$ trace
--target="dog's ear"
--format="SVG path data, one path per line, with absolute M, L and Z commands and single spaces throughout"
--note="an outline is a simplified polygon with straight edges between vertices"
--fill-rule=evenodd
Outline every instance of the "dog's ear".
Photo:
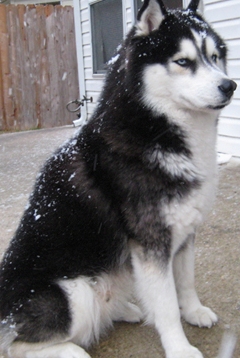
M 161 0 L 145 0 L 143 5 L 138 14 L 136 28 L 137 28 L 136 35 L 138 36 L 142 36 L 147 35 L 151 32 L 159 28 L 160 25 L 163 19 L 166 12 L 165 6 Z
M 191 0 L 189 4 L 187 9 L 192 10 L 190 11 L 196 12 L 197 9 L 199 5 L 200 0 Z

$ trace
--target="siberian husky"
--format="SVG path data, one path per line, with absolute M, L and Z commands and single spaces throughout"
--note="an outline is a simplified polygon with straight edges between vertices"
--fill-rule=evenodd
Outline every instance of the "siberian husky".
M 10 358 L 88 358 L 89 354 L 85 350 L 93 343 L 116 321 L 144 322 L 154 325 L 160 336 L 167 358 L 203 358 L 199 350 L 191 345 L 184 334 L 180 319 L 181 315 L 189 323 L 202 327 L 210 327 L 217 322 L 217 315 L 201 304 L 194 287 L 194 238 L 196 229 L 209 211 L 213 202 L 216 182 L 216 155 L 215 151 L 217 123 L 220 110 L 230 103 L 236 84 L 226 76 L 226 45 L 198 13 L 198 0 L 192 0 L 186 10 L 167 10 L 161 0 L 145 0 L 136 23 L 111 63 L 102 94 L 92 118 L 75 137 L 65 144 L 47 161 L 36 182 L 35 187 L 16 233 L 3 259 L 1 267 L 0 296 L 1 346 Z

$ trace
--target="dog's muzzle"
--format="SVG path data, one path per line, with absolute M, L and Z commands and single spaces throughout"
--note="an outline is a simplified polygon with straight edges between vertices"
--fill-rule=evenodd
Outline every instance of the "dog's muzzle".
M 232 80 L 225 79 L 221 82 L 223 83 L 219 86 L 218 87 L 221 92 L 225 95 L 227 99 L 230 99 L 232 96 L 237 87 L 237 84 Z

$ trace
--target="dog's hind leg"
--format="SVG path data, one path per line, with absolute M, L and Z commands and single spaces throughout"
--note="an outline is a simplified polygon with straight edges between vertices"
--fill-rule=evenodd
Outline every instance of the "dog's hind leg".
M 93 343 L 98 341 L 101 334 L 111 327 L 114 321 L 124 320 L 130 322 L 139 322 L 142 318 L 142 313 L 138 306 L 131 303 L 133 290 L 131 272 L 123 269 L 118 272 L 106 274 L 106 273 L 96 277 L 85 277 L 81 276 L 74 279 L 63 279 L 51 285 L 47 285 L 46 289 L 39 292 L 35 292 L 35 297 L 23 304 L 21 313 L 16 315 L 16 333 L 15 340 L 8 350 L 8 357 L 14 358 L 89 358 L 89 356 L 82 347 L 87 348 Z
M 4 321 L 5 331 L 7 330 L 7 325 L 16 331 L 14 340 L 11 346 L 5 348 L 10 358 L 89 358 L 89 355 L 80 346 L 87 347 L 99 337 L 101 328 L 105 328 L 112 322 L 106 321 L 104 327 L 101 326 L 99 306 L 95 298 L 96 294 L 86 279 L 80 277 L 75 280 L 65 280 L 40 287 L 36 285 L 33 291 L 31 298 L 25 298 L 10 316 L 11 322 Z M 4 345 L 4 339 L 2 341 Z
M 218 321 L 217 317 L 215 313 L 210 309 L 202 305 L 199 299 L 195 289 L 194 274 L 194 235 L 190 235 L 186 243 L 179 251 L 175 256 L 174 261 L 174 273 L 175 281 L 178 297 L 178 299 L 182 317 L 189 323 L 201 327 L 210 327 Z

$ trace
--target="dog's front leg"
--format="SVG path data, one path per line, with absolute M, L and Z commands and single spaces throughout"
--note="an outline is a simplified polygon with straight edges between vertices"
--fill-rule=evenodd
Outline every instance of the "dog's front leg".
M 155 253 L 145 250 L 139 246 L 134 246 L 132 249 L 132 260 L 137 298 L 139 299 L 143 307 L 146 317 L 147 323 L 154 324 L 161 337 L 162 343 L 166 353 L 166 358 L 203 358 L 202 354 L 194 347 L 190 345 L 184 333 L 180 319 L 180 314 L 174 280 L 171 259 L 167 262 L 160 262 Z
M 195 234 L 189 236 L 186 242 L 185 247 L 184 245 L 175 256 L 174 261 L 174 273 L 176 286 L 177 290 L 178 298 L 182 316 L 188 323 L 202 327 L 210 327 L 218 321 L 216 314 L 209 309 L 209 308 L 202 305 L 198 297 L 197 293 L 195 289 L 194 268 L 194 242 Z

